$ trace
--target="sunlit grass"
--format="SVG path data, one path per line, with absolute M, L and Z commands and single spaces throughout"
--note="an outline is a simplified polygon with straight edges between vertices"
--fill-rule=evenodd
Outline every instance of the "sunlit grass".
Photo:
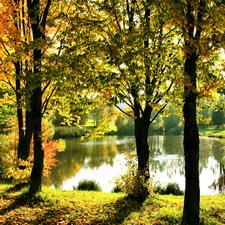
M 44 187 L 42 192 L 37 196 L 36 200 L 28 201 L 21 201 L 20 196 L 23 192 L 27 190 L 26 188 L 19 191 L 6 192 L 9 186 L 4 185 L 0 185 L 0 193 L 1 197 L 0 208 L 0 224 L 69 224 L 69 223 L 78 225 L 97 224 L 140 224 L 162 224 L 180 224 L 183 207 L 183 196 L 163 195 L 156 195 L 148 199 L 142 204 L 126 198 L 123 193 L 110 193 L 86 191 L 69 191 L 57 190 Z M 214 224 L 221 225 L 225 223 L 225 206 L 224 201 L 225 195 L 217 195 L 215 196 L 201 196 L 201 212 L 200 216 L 201 224 Z
M 199 128 L 199 132 L 201 136 L 215 137 L 220 138 L 225 138 L 225 129 L 224 127 L 220 127 L 212 126 L 211 127 L 203 128 Z

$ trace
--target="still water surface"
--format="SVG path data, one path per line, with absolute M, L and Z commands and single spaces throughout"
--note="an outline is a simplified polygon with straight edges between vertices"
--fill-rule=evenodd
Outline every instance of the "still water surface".
M 60 188 L 66 190 L 70 190 L 77 185 L 80 180 L 87 179 L 94 179 L 99 183 L 103 191 L 111 191 L 114 186 L 113 182 L 113 178 L 124 172 L 126 161 L 124 153 L 129 153 L 136 150 L 134 144 L 135 144 L 134 137 L 130 136 L 126 137 L 110 136 L 106 136 L 99 138 L 81 141 L 77 139 L 66 139 L 66 150 L 57 154 L 58 163 L 52 170 L 51 176 L 45 182 L 45 184 L 54 188 Z M 185 185 L 184 166 L 183 148 L 182 146 L 183 136 L 149 136 L 149 144 L 151 152 L 151 158 L 150 167 L 151 175 L 154 175 L 155 181 L 159 181 L 162 183 L 175 182 L 179 183 L 180 187 L 184 190 Z M 213 183 L 213 181 L 218 179 L 221 173 L 224 173 L 225 169 L 225 156 L 224 152 L 225 140 L 205 137 L 200 137 L 200 161 L 199 165 L 200 175 L 200 186 L 201 194 L 204 195 L 217 193 L 207 187 Z

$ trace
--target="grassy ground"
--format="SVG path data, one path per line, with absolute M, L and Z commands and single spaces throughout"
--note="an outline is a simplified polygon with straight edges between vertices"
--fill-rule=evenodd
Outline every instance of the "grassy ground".
M 212 126 L 205 128 L 199 128 L 199 132 L 201 136 L 215 137 L 220 138 L 225 138 L 225 127 L 221 127 Z
M 34 199 L 30 200 L 26 197 L 26 189 L 16 190 L 6 185 L 0 185 L 0 224 L 15 224 L 22 225 L 30 224 L 34 225 L 49 224 L 62 224 L 91 225 L 98 224 L 102 225 L 111 224 L 113 225 L 120 224 L 132 225 L 139 224 L 147 225 L 180 224 L 182 214 L 183 202 L 183 197 L 170 195 L 164 196 L 159 195 L 148 199 L 142 204 L 128 199 L 121 193 L 108 193 L 98 192 L 76 191 L 66 191 L 43 188 L 43 192 Z M 212 225 L 210 224 L 219 225 L 225 224 L 225 212 L 224 195 L 219 195 L 215 196 L 201 196 L 201 224 Z

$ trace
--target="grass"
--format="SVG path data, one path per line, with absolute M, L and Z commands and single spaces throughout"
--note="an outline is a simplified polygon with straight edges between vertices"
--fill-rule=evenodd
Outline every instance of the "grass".
M 222 127 L 211 126 L 210 127 L 200 128 L 199 127 L 199 132 L 201 136 L 215 137 L 218 138 L 225 138 L 225 127 L 221 126 Z
M 126 198 L 123 193 L 110 193 L 87 191 L 66 191 L 51 189 L 44 187 L 42 192 L 32 200 L 28 200 L 26 193 L 26 187 L 19 190 L 13 189 L 7 185 L 0 185 L 0 224 L 15 224 L 22 225 L 30 224 L 34 225 L 47 224 L 62 224 L 91 225 L 98 224 L 105 225 L 110 224 L 114 225 L 119 224 L 129 225 L 142 224 L 162 225 L 171 224 L 180 224 L 183 206 L 183 196 L 159 195 L 148 199 L 142 204 Z M 225 212 L 224 195 L 219 195 L 215 196 L 201 196 L 201 214 L 200 216 L 201 224 L 214 225 L 220 225 L 225 224 Z

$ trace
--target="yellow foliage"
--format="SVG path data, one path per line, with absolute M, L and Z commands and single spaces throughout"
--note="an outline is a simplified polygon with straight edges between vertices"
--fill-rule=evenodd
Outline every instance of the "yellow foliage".
M 127 157 L 127 162 L 126 166 L 127 166 L 125 173 L 119 176 L 114 179 L 114 183 L 123 191 L 129 196 L 134 196 L 134 197 L 138 196 L 146 191 L 146 189 L 148 190 L 148 194 L 152 196 L 153 194 L 153 178 L 147 180 L 146 182 L 145 177 L 146 174 L 141 173 L 138 168 L 137 162 L 137 158 L 136 153 L 132 152 Z M 145 172 L 148 173 L 148 171 Z
M 15 131 L 1 138 L 8 141 L 2 141 L 1 146 L 2 151 L 1 154 L 1 159 L 4 164 L 4 177 L 12 179 L 14 183 L 28 182 L 31 174 L 33 163 L 33 145 L 31 142 L 31 147 L 30 154 L 29 158 L 25 161 L 17 158 L 17 148 L 18 142 L 16 132 L 16 128 Z M 65 141 L 61 140 L 55 141 L 49 140 L 49 136 L 50 138 L 52 133 L 50 126 L 43 126 L 44 128 L 42 136 L 43 140 L 44 158 L 44 166 L 43 175 L 47 177 L 49 176 L 51 171 L 52 167 L 56 165 L 57 161 L 55 158 L 57 151 L 63 151 L 65 148 Z

